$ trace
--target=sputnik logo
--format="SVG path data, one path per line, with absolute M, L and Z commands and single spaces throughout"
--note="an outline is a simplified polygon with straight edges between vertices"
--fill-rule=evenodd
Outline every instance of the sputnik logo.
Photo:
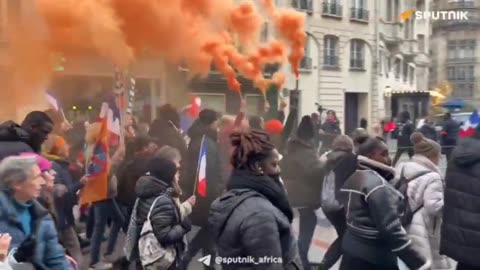
M 469 20 L 468 16 L 470 12 L 466 11 L 416 11 L 413 9 L 411 9 L 401 13 L 400 18 L 401 16 L 401 21 L 405 21 L 412 17 L 412 15 L 415 15 L 415 19 L 418 20 L 424 20 L 428 19 L 435 20 Z

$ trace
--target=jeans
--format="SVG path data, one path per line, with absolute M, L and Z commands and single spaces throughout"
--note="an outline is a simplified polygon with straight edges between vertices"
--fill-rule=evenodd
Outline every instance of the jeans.
M 203 256 L 212 255 L 212 257 L 215 257 L 214 240 L 211 236 L 208 227 L 202 227 L 192 240 L 188 245 L 188 249 L 186 252 L 181 264 L 180 269 L 185 270 L 187 269 L 190 262 L 201 249 Z M 204 265 L 204 269 L 214 269 L 213 266 L 208 267 Z
M 379 265 L 373 264 L 360 258 L 354 257 L 347 254 L 343 254 L 342 261 L 341 260 L 340 270 L 394 270 L 399 270 L 399 269 L 398 265 Z
M 408 146 L 406 147 L 398 147 L 393 162 L 392 166 L 394 167 L 402 155 L 403 153 L 407 152 L 410 159 L 414 154 L 413 145 L 412 147 L 408 147 Z
M 100 251 L 102 240 L 106 227 L 108 219 L 112 219 L 113 223 L 114 224 L 110 235 L 110 239 L 114 238 L 113 243 L 114 245 L 118 234 L 119 230 L 124 223 L 124 219 L 119 210 L 116 204 L 113 200 L 109 199 L 104 201 L 96 202 L 92 205 L 94 218 L 94 225 L 93 232 L 91 240 L 91 265 L 95 264 L 99 262 L 100 256 Z M 119 224 L 119 228 L 114 231 L 115 223 Z
M 299 230 L 298 247 L 300 255 L 304 269 L 310 269 L 310 264 L 308 258 L 308 254 L 313 236 L 317 223 L 317 217 L 315 213 L 315 209 L 309 208 L 302 208 L 298 210 L 300 215 L 299 226 Z
M 118 219 L 113 219 L 112 226 L 111 228 L 107 246 L 106 254 L 109 255 L 113 254 L 116 244 L 118 236 L 121 228 L 125 233 L 126 233 L 128 229 L 128 221 L 130 220 L 130 216 L 128 213 L 127 207 L 121 204 L 122 203 L 115 202 L 115 203 L 114 207 L 118 207 L 117 211 L 120 211 L 120 214 L 124 217 L 120 223 Z
M 338 236 L 336 240 L 332 243 L 328 249 L 325 254 L 322 262 L 325 268 L 328 269 L 332 267 L 338 261 L 342 254 L 342 244 L 343 236 L 347 228 L 346 223 L 346 219 L 345 214 L 343 209 L 333 212 L 324 212 L 326 216 L 333 226 L 334 226 Z

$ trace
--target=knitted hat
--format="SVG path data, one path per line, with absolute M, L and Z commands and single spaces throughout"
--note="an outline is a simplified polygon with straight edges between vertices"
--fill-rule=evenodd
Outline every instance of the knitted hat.
M 424 137 L 421 132 L 415 132 L 411 135 L 410 139 L 414 145 L 414 150 L 415 154 L 419 154 L 430 158 L 436 156 L 440 155 L 441 151 L 441 147 L 438 143 L 434 141 Z
M 315 134 L 315 133 L 312 120 L 310 116 L 303 116 L 299 125 L 297 129 L 297 136 L 299 139 L 306 140 L 310 140 L 314 138 Z
M 210 109 L 205 109 L 201 111 L 199 115 L 199 119 L 202 123 L 206 125 L 210 125 L 216 121 L 218 120 L 218 114 L 214 111 Z
M 50 170 L 52 167 L 52 162 L 51 162 L 47 159 L 46 158 L 35 153 L 23 153 L 19 155 L 22 157 L 35 157 L 37 160 L 37 164 L 42 172 Z
M 154 157 L 148 161 L 147 167 L 147 171 L 146 175 L 149 175 L 154 177 L 167 183 L 172 183 L 172 182 L 177 171 L 177 167 L 175 163 L 174 162 L 167 159 L 155 156 L 156 157 Z
M 278 120 L 273 119 L 275 120 L 270 120 L 265 123 L 264 126 L 265 131 L 267 131 L 270 135 L 274 135 L 281 134 L 283 131 L 283 124 Z

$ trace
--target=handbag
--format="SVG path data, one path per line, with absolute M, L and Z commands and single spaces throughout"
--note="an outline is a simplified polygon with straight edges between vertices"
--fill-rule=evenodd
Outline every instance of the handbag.
M 143 225 L 138 242 L 138 248 L 141 262 L 143 267 L 150 269 L 166 270 L 175 262 L 176 258 L 177 252 L 174 246 L 163 246 L 157 239 L 153 231 L 152 225 L 150 219 L 151 213 L 156 203 L 159 198 L 166 195 L 161 195 L 155 199 L 150 208 L 148 213 L 147 218 Z

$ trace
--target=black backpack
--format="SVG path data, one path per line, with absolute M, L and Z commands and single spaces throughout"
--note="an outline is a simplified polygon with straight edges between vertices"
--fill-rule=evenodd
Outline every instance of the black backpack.
M 399 208 L 400 219 L 403 227 L 406 227 L 411 224 L 414 214 L 418 212 L 422 207 L 423 209 L 423 204 L 419 206 L 415 209 L 412 209 L 409 202 L 409 198 L 407 193 L 408 189 L 408 184 L 409 182 L 427 174 L 432 171 L 422 171 L 410 178 L 405 178 L 404 171 L 405 167 L 403 167 L 400 175 L 400 179 L 396 182 L 394 186 L 403 196 L 403 200 Z

